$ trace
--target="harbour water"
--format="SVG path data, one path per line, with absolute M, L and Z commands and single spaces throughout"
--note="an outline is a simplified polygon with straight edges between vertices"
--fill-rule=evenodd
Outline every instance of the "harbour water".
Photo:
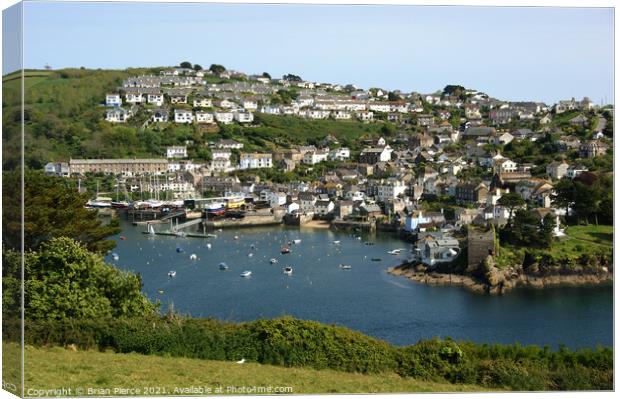
M 206 239 L 148 235 L 142 233 L 144 226 L 136 227 L 122 221 L 123 232 L 115 238 L 118 244 L 114 251 L 119 256 L 116 261 L 111 254 L 105 259 L 119 268 L 139 273 L 142 277 L 145 292 L 151 299 L 161 301 L 163 313 L 173 303 L 175 311 L 197 317 L 208 317 L 232 321 L 247 321 L 286 315 L 345 326 L 398 345 L 413 344 L 419 340 L 434 337 L 449 337 L 483 343 L 514 343 L 556 346 L 563 344 L 571 348 L 613 345 L 613 287 L 532 289 L 528 290 L 519 289 L 502 296 L 487 296 L 472 293 L 458 287 L 427 286 L 387 274 L 387 267 L 399 264 L 409 255 L 411 245 L 393 236 L 383 234 L 358 236 L 324 229 L 269 227 L 216 231 L 217 237 Z M 293 275 L 285 275 L 281 269 L 287 265 L 293 268 Z M 405 248 L 400 255 L 390 255 L 386 251 Z M 291 249 L 291 253 L 284 255 L 279 252 L 284 245 Z M 223 261 L 230 267 L 225 271 L 220 270 L 218 266 Z M 239 275 L 246 270 L 252 271 L 252 276 L 244 278 Z M 351 269 L 341 269 L 340 264 L 351 264 Z M 170 270 L 176 271 L 176 277 L 167 276 Z M 277 259 L 279 263 L 270 264 L 271 257 Z M 302 240 L 299 244 L 288 243 L 296 239 Z

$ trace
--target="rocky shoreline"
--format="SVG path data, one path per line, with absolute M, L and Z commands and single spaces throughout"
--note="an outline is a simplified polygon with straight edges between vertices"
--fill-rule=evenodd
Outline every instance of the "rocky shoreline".
M 613 282 L 613 273 L 601 271 L 597 274 L 569 275 L 531 276 L 524 274 L 518 274 L 514 273 L 506 277 L 502 284 L 492 286 L 486 282 L 467 275 L 459 274 L 452 274 L 424 271 L 417 268 L 413 265 L 409 264 L 388 268 L 387 272 L 392 275 L 405 277 L 417 282 L 430 285 L 449 285 L 460 286 L 472 292 L 483 294 L 498 295 L 502 294 L 519 287 L 540 288 L 567 286 L 573 287 L 612 284 Z

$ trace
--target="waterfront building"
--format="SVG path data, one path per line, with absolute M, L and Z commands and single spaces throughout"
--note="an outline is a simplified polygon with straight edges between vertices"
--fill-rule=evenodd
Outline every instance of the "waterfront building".
M 87 173 L 101 173 L 115 175 L 131 176 L 150 175 L 157 175 L 166 173 L 168 169 L 168 161 L 165 159 L 71 159 L 69 162 L 69 169 L 71 174 L 76 174 L 83 175 Z

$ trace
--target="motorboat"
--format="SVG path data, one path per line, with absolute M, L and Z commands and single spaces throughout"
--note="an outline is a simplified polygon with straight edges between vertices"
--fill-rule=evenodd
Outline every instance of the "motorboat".
M 332 242 L 334 243 L 333 244 L 337 245 L 340 244 L 341 241 L 340 240 L 336 240 Z
M 169 277 L 175 277 L 176 275 L 176 271 L 169 271 L 168 274 Z
M 295 244 L 299 244 L 303 241 L 300 239 L 294 239 L 292 242 Z
M 116 253 L 112 253 L 112 257 L 114 261 L 118 261 L 119 259 L 119 255 Z
M 281 253 L 284 254 L 289 254 L 291 252 L 290 248 L 286 247 L 284 247 L 281 249 Z
M 270 259 L 270 264 L 276 264 L 278 262 L 277 259 L 273 258 Z
M 222 270 L 226 270 L 228 269 L 228 265 L 225 263 L 223 262 L 219 264 L 219 269 Z
M 283 268 L 283 273 L 290 276 L 290 274 L 291 276 L 293 271 L 292 267 L 288 266 L 287 266 Z
M 195 254 L 191 254 L 190 257 L 191 260 L 195 260 L 197 259 L 197 255 Z
M 207 245 L 207 249 L 209 249 L 210 250 L 212 245 L 210 244 L 212 243 L 207 243 L 206 247 Z
M 245 271 L 240 274 L 241 277 L 250 277 L 252 273 L 251 271 Z
M 176 251 L 177 253 L 181 253 L 185 251 L 181 248 L 179 246 L 178 248 L 177 246 Z
M 338 266 L 342 269 L 346 270 L 351 269 L 351 265 L 345 264 L 341 264 Z
M 376 257 L 371 258 L 372 261 L 380 261 L 383 259 Z
M 398 255 L 400 254 L 402 250 L 400 249 L 396 249 L 392 250 L 386 252 L 389 254 L 394 255 Z

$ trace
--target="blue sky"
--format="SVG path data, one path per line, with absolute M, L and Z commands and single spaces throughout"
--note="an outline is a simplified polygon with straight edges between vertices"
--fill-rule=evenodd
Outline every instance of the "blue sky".
M 544 101 L 551 103 L 564 98 L 588 96 L 598 104 L 601 100 L 613 101 L 613 9 L 374 6 L 262 5 L 127 3 L 49 3 L 29 2 L 24 6 L 24 63 L 27 68 L 42 68 L 47 62 L 53 67 L 125 68 L 131 66 L 175 65 L 185 60 L 207 67 L 213 62 L 248 73 L 270 72 L 273 76 L 295 73 L 311 81 L 352 83 L 362 87 L 380 87 L 407 91 L 432 92 L 452 83 L 478 89 L 502 99 Z

